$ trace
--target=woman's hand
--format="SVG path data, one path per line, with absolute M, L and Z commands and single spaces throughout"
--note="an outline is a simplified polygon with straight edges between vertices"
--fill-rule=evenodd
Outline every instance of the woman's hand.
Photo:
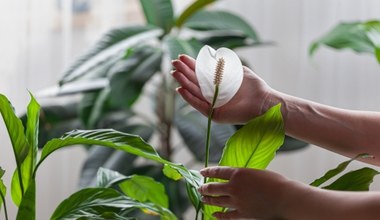
M 206 177 L 228 180 L 226 183 L 209 183 L 200 187 L 199 191 L 203 196 L 202 203 L 228 208 L 231 211 L 214 213 L 214 216 L 219 219 L 272 219 L 283 218 L 284 209 L 287 205 L 291 205 L 287 201 L 289 193 L 295 192 L 292 190 L 297 188 L 298 183 L 291 181 L 276 173 L 268 171 L 243 168 L 219 167 L 212 167 L 201 170 L 201 174 Z
M 213 120 L 218 122 L 229 123 L 245 123 L 254 117 L 262 114 L 267 109 L 263 109 L 266 99 L 271 91 L 271 88 L 249 68 L 244 67 L 244 78 L 241 87 L 233 98 L 226 104 L 214 110 Z M 177 90 L 178 92 L 186 101 L 203 114 L 207 116 L 211 104 L 206 101 L 201 92 L 198 81 L 195 74 L 195 60 L 189 56 L 181 55 L 178 59 L 173 61 L 172 64 L 176 70 L 172 72 L 173 77 L 179 82 L 180 86 Z

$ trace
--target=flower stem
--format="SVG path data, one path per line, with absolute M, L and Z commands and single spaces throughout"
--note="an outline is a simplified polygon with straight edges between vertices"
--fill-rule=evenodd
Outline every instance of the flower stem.
M 4 210 L 5 219 L 8 220 L 8 216 L 6 203 L 5 198 L 3 194 L 3 193 L 0 192 L 1 199 L 3 200 L 3 204 Z

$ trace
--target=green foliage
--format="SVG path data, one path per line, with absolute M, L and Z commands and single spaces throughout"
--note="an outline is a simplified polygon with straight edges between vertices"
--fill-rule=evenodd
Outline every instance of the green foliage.
M 330 31 L 322 37 L 312 43 L 309 50 L 309 54 L 313 55 L 321 45 L 325 45 L 331 47 L 335 49 L 351 49 L 359 53 L 369 53 L 374 54 L 380 64 L 380 56 L 379 52 L 380 46 L 380 21 L 373 20 L 373 21 L 360 22 L 342 23 L 336 26 Z
M 5 172 L 5 170 L 3 170 L 0 166 L 0 209 L 1 211 L 1 206 L 4 204 L 5 207 L 5 201 L 6 191 L 6 187 L 2 179 L 3 176 Z

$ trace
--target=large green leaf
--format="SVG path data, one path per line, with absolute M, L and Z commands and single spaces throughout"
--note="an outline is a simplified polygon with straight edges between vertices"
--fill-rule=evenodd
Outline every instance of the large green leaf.
M 207 118 L 202 115 L 196 111 L 191 111 L 189 112 L 185 109 L 181 109 L 175 116 L 175 125 L 178 129 L 179 133 L 181 136 L 187 147 L 199 161 L 204 161 L 205 156 L 205 152 L 204 148 L 205 144 L 205 135 L 207 131 Z M 220 160 L 224 145 L 229 138 L 235 133 L 236 129 L 231 125 L 224 124 L 212 123 L 210 149 L 210 162 L 217 162 Z
M 95 45 L 95 46 L 82 56 L 65 72 L 63 77 L 60 82 L 61 85 L 65 83 L 70 82 L 86 75 L 87 74 L 92 73 L 93 68 L 101 69 L 106 68 L 100 71 L 107 71 L 112 64 L 121 59 L 124 55 L 123 51 L 130 47 L 137 45 L 150 39 L 156 38 L 161 35 L 162 31 L 155 28 L 151 26 L 135 26 L 133 27 L 126 27 L 122 28 L 114 29 L 105 34 Z
M 130 178 L 130 176 L 126 176 L 120 173 L 109 169 L 104 168 L 100 167 L 97 174 L 97 180 L 96 187 L 103 188 L 109 188 L 113 186 L 115 184 L 117 184 L 125 180 Z
M 36 219 L 36 184 L 35 179 L 31 179 L 29 183 L 25 193 L 22 198 L 22 200 L 19 207 L 16 219 L 19 220 L 26 220 L 24 219 L 32 220 Z
M 163 208 L 151 203 L 143 203 L 139 202 L 121 194 L 115 190 L 110 188 L 86 188 L 75 193 L 61 203 L 54 212 L 51 218 L 52 220 L 61 219 L 78 219 L 90 216 L 107 219 L 107 216 L 114 215 L 114 214 L 119 215 L 125 210 L 138 208 L 142 209 L 146 209 L 161 215 L 163 219 L 177 219 L 168 209 Z
M 106 112 L 107 112 L 108 108 L 108 101 L 110 96 L 111 88 L 108 86 L 102 90 L 97 92 L 85 94 L 82 99 L 82 101 L 80 105 L 79 104 L 80 113 L 80 117 L 82 121 L 86 128 L 95 128 L 97 124 L 97 123 Z
M 204 31 L 228 31 L 231 33 L 235 32 L 243 35 L 244 36 L 248 37 L 255 42 L 259 42 L 260 41 L 258 36 L 254 29 L 245 21 L 240 17 L 231 13 L 223 11 L 211 11 L 201 10 L 196 13 L 187 20 L 184 24 L 184 26 L 195 30 Z
M 162 53 L 160 50 L 149 46 L 144 46 L 142 47 L 135 48 L 133 54 L 126 59 L 118 63 L 115 67 L 111 69 L 109 74 L 112 74 L 110 81 L 110 105 L 114 108 L 128 108 L 137 100 L 141 93 L 143 87 L 148 80 L 157 72 L 159 72 L 160 68 Z
M 380 21 L 369 21 L 363 24 L 366 30 L 366 34 L 373 44 L 375 48 L 374 47 L 374 52 L 378 62 L 380 63 Z
M 5 172 L 5 170 L 3 170 L 0 166 L 0 209 L 1 211 L 1 207 L 4 203 L 5 206 L 6 187 L 2 179 L 3 176 Z
M 260 169 L 265 169 L 274 157 L 277 150 L 283 143 L 285 134 L 281 111 L 281 104 L 272 107 L 263 115 L 253 119 L 235 133 L 227 142 L 221 159 L 219 163 L 220 166 L 238 167 Z M 206 205 L 204 209 L 205 216 L 212 219 L 211 214 L 222 209 L 218 207 Z M 219 182 L 222 180 L 216 179 L 209 179 L 208 182 Z
M 36 170 L 49 155 L 60 148 L 76 145 L 99 145 L 119 150 L 161 163 L 166 164 L 177 170 L 192 186 L 199 187 L 199 183 L 193 173 L 192 173 L 181 164 L 171 162 L 164 159 L 159 156 L 156 151 L 139 136 L 116 131 L 112 129 L 100 129 L 96 130 L 89 130 L 85 131 L 81 130 L 75 130 L 66 134 L 62 137 L 58 139 L 52 139 L 43 147 L 39 163 L 38 161 Z
M 175 25 L 180 28 L 186 20 L 190 17 L 196 12 L 208 5 L 216 1 L 217 0 L 196 0 L 188 7 L 184 10 L 176 20 L 176 24 Z
M 255 42 L 251 40 L 245 36 L 240 34 L 236 34 L 228 32 L 224 33 L 219 33 L 214 35 L 210 35 L 199 39 L 203 44 L 208 45 L 214 48 L 227 47 L 225 48 L 234 49 L 239 47 L 254 46 L 266 44 L 270 44 L 269 43 L 257 42 Z
M 347 173 L 329 185 L 321 188 L 326 189 L 333 190 L 350 191 L 368 191 L 370 185 L 373 181 L 374 177 L 379 174 L 379 172 L 371 168 L 366 167 L 358 170 L 352 171 Z
M 366 158 L 370 156 L 367 154 L 361 154 L 351 159 L 343 162 L 339 164 L 336 168 L 332 169 L 327 172 L 321 177 L 313 181 L 310 185 L 313 186 L 317 187 L 329 180 L 340 173 L 344 171 L 351 162 L 359 158 Z
M 351 49 L 357 52 L 363 53 L 374 53 L 374 48 L 373 44 L 368 37 L 366 33 L 365 27 L 359 22 L 353 22 L 351 23 L 341 23 L 336 26 L 326 34 L 317 40 L 313 42 L 309 49 L 309 54 L 312 56 L 321 45 L 325 45 L 337 49 L 347 49 L 345 48 Z
M 127 179 L 121 182 L 119 185 L 120 188 L 124 194 L 140 202 L 150 202 L 155 204 L 161 207 L 168 208 L 169 204 L 168 197 L 165 191 L 165 189 L 162 183 L 156 181 L 152 178 L 147 176 L 136 175 L 132 175 Z
M 146 20 L 148 24 L 154 25 L 159 27 L 163 29 L 167 33 L 169 32 L 172 27 L 174 23 L 173 10 L 173 8 L 171 0 L 140 0 L 141 5 L 143 9 Z
M 175 37 L 168 37 L 163 40 L 164 46 L 167 50 L 171 59 L 175 59 L 181 54 L 186 54 L 193 57 L 196 57 L 199 51 L 203 45 L 198 41 L 194 39 L 192 40 L 186 40 Z

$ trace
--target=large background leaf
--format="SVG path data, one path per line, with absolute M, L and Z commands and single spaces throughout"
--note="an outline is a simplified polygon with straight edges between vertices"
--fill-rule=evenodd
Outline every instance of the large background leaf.
M 194 14 L 194 13 L 208 5 L 216 1 L 217 0 L 196 0 L 184 10 L 176 20 L 176 25 L 177 27 L 181 27 L 186 20 Z
M 153 25 L 160 27 L 167 33 L 169 32 L 174 23 L 173 10 L 173 8 L 171 0 L 140 0 L 144 13 L 147 23 Z
M 377 175 L 379 174 L 379 172 L 371 168 L 366 167 L 361 169 L 349 172 L 345 174 L 335 181 L 329 185 L 322 188 L 332 190 L 351 191 L 368 191 L 369 189 L 369 185 L 373 182 L 373 178 Z

